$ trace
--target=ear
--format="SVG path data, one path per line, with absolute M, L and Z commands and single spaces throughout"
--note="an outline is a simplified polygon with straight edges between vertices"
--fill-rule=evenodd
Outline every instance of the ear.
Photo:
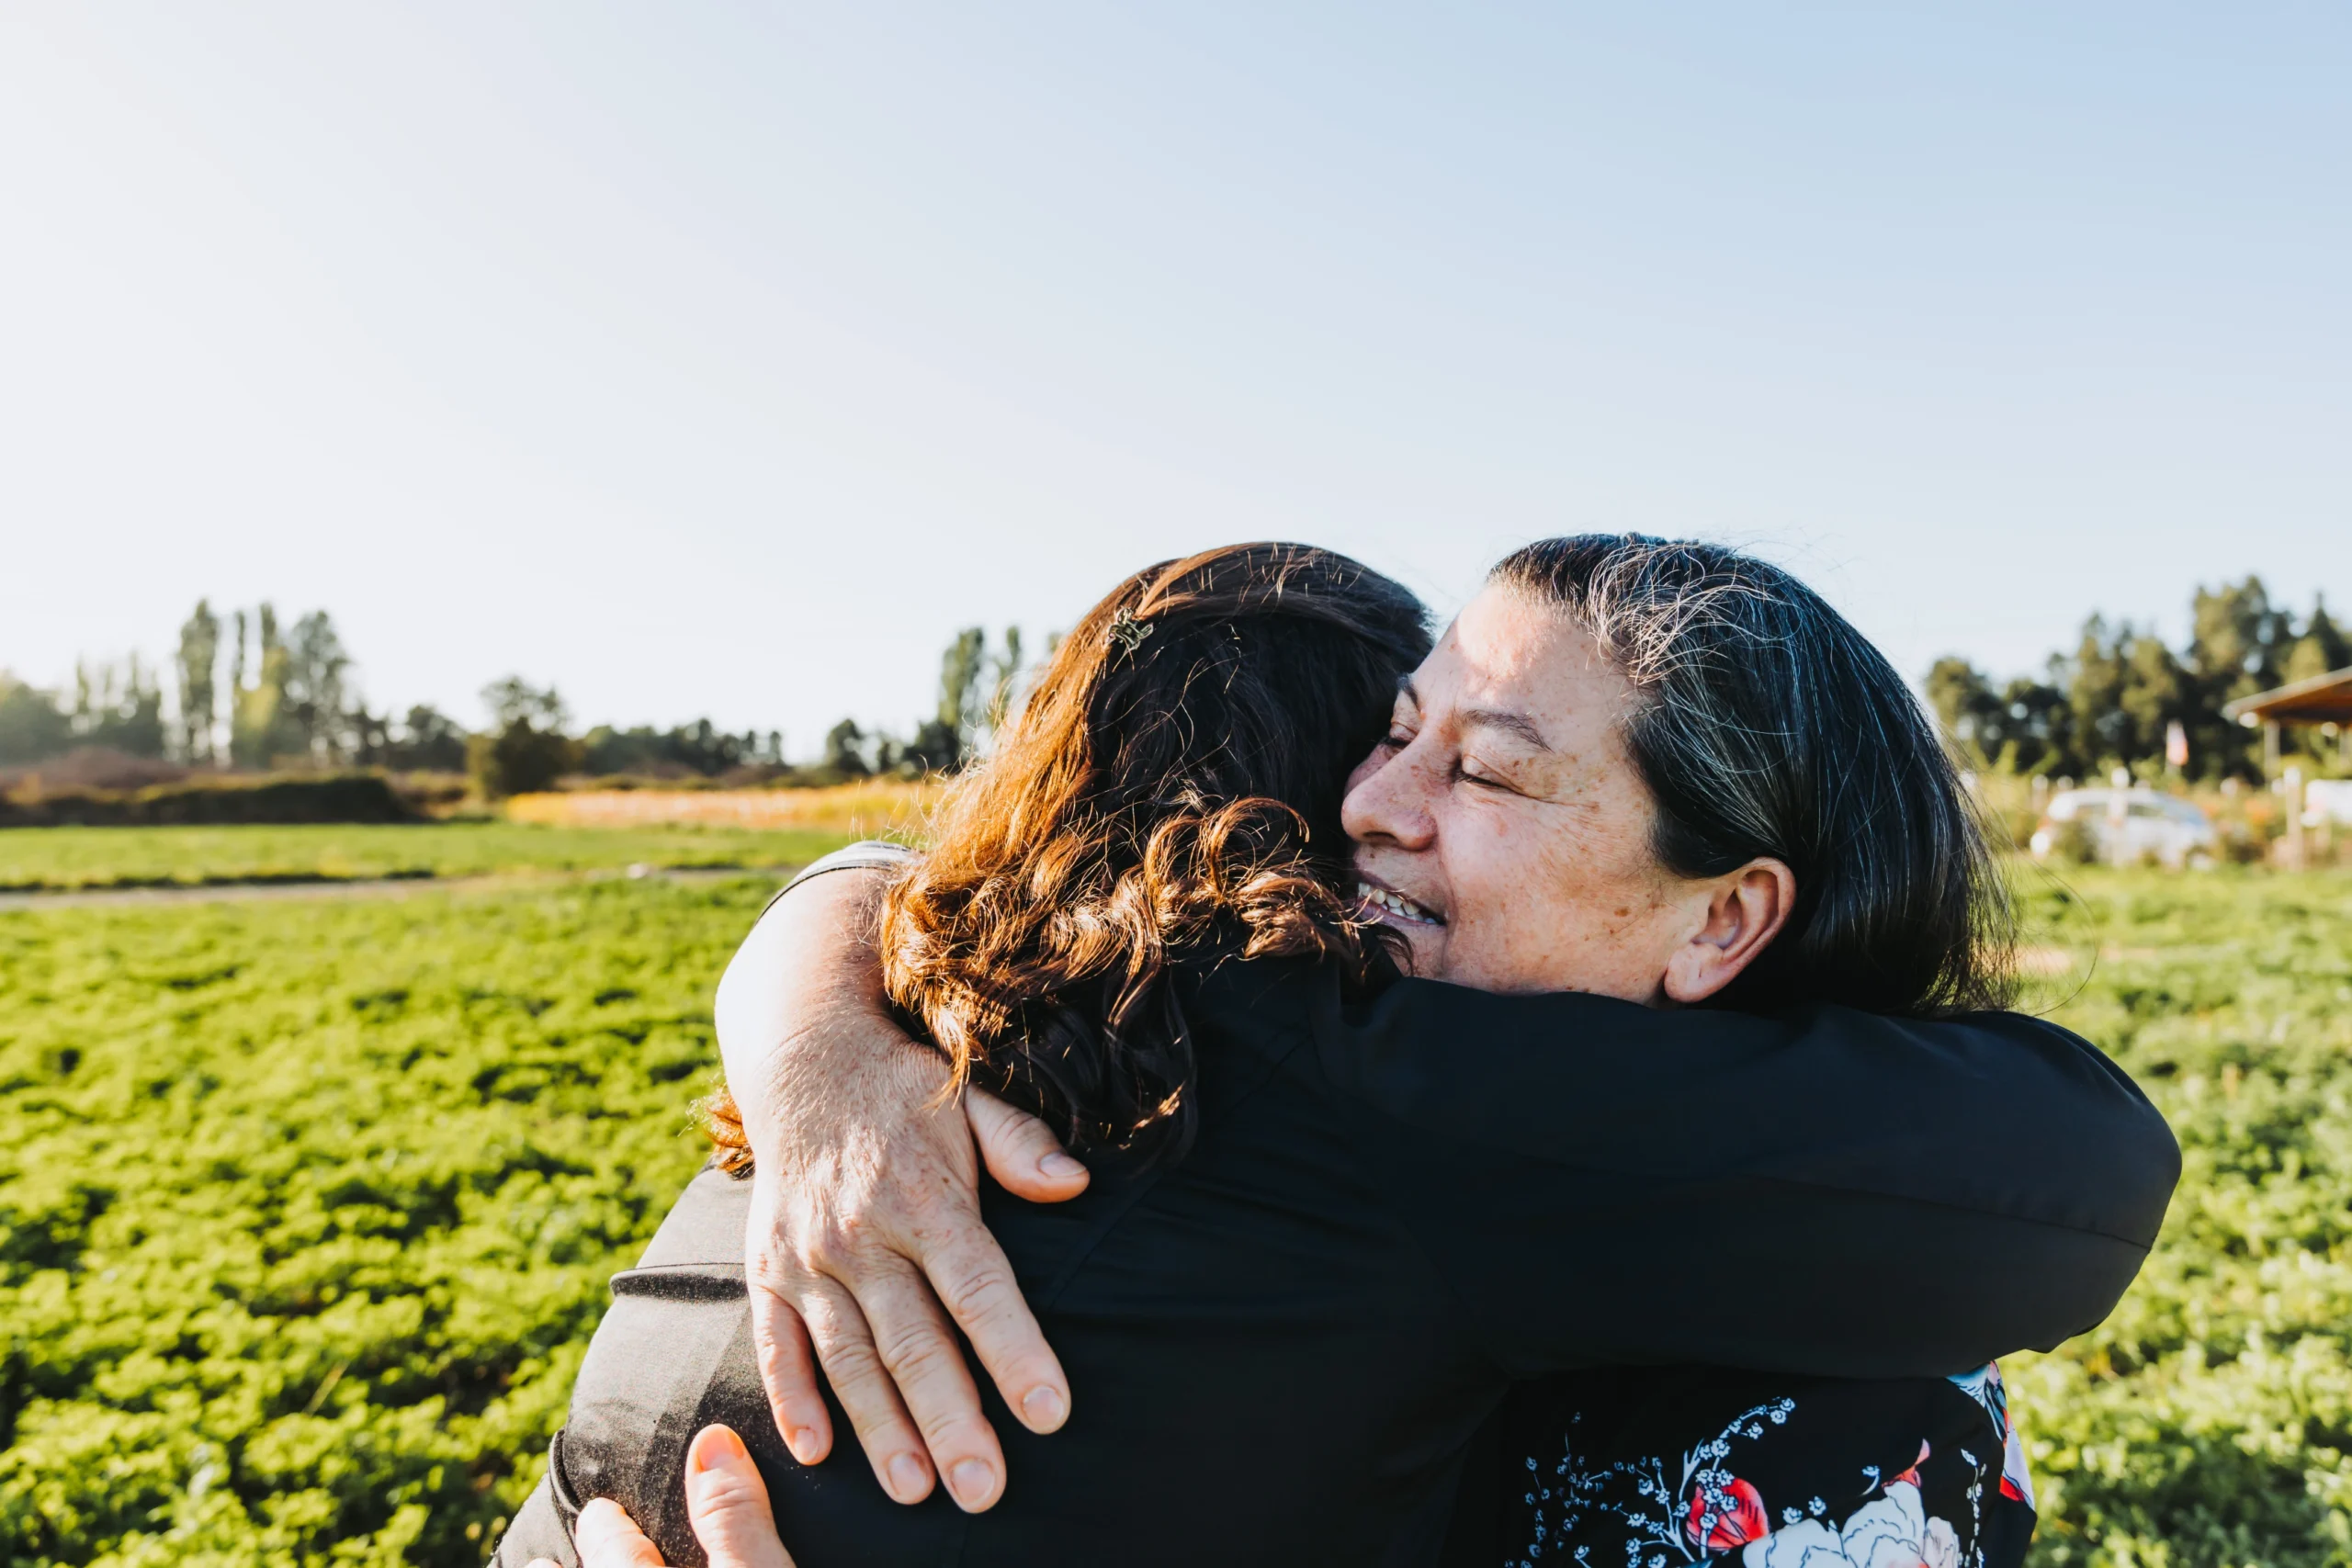
M 1662 985 L 1666 996 L 1678 1004 L 1699 1002 L 1723 989 L 1755 959 L 1785 926 L 1796 897 L 1795 878 L 1787 866 L 1777 860 L 1760 857 L 1737 871 L 1711 881 L 1703 924 L 1669 956 Z

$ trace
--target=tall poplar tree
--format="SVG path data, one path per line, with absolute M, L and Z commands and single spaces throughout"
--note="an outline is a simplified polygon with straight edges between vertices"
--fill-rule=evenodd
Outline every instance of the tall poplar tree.
M 348 755 L 345 678 L 352 664 L 325 611 L 314 611 L 295 623 L 285 645 L 281 696 L 289 734 L 300 736 L 300 749 L 316 761 L 341 761 Z
M 239 767 L 267 768 L 278 756 L 302 750 L 306 739 L 300 728 L 290 723 L 284 710 L 288 654 L 280 640 L 273 604 L 264 602 L 253 617 L 256 633 L 253 679 L 249 684 L 242 677 L 246 667 L 244 640 L 241 634 L 237 662 L 240 679 L 231 696 L 232 759 Z M 242 634 L 246 618 L 242 612 L 237 615 Z
M 209 609 L 209 601 L 201 598 L 193 614 L 181 628 L 177 667 L 180 727 L 180 747 L 185 761 L 193 766 L 204 766 L 213 761 L 216 716 L 215 670 L 217 665 L 220 633 L 220 620 Z

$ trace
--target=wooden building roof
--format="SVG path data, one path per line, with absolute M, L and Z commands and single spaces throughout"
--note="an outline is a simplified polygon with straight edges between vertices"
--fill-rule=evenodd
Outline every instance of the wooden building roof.
M 2346 668 L 2245 697 L 2224 705 L 2224 716 L 2249 727 L 2266 723 L 2294 724 L 2352 723 L 2352 668 Z

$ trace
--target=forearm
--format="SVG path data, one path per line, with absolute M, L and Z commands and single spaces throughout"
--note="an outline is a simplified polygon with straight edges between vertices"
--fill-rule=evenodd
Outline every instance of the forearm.
M 871 1054 L 878 1023 L 888 1026 L 879 970 L 872 942 L 873 925 L 890 874 L 883 868 L 847 868 L 808 879 L 771 904 L 736 953 L 720 982 L 713 1010 L 727 1077 L 755 1153 L 773 1144 L 781 1107 L 789 1104 L 822 1107 L 839 1100 L 842 1067 L 856 1065 L 853 1052 Z
M 1013 1283 L 1010 1267 L 979 1220 L 977 1192 L 980 1160 L 1010 1191 L 1045 1202 L 1070 1198 L 1086 1186 L 1085 1169 L 1060 1151 L 1042 1124 L 976 1092 L 951 1096 L 945 1059 L 909 1038 L 886 1008 L 873 940 L 877 906 L 906 853 L 885 846 L 860 846 L 812 867 L 764 912 L 723 976 L 714 1009 L 723 1057 L 756 1169 L 743 1245 L 756 1351 L 779 1427 L 802 1463 L 817 1463 L 832 1446 L 831 1419 L 817 1391 L 811 1350 L 852 1419 L 887 1491 L 909 1504 L 929 1492 L 934 1458 L 960 1506 L 986 1508 L 1001 1491 L 1002 1459 L 954 1337 L 959 1327 L 1013 1410 L 1036 1432 L 1057 1427 L 1069 1407 L 1066 1380 Z
M 1317 1028 L 1326 1067 L 1378 1111 L 1373 1163 L 1386 1169 L 1409 1156 L 1411 1190 L 1399 1193 L 1468 1301 L 1492 1314 L 1515 1369 L 1647 1359 L 1705 1359 L 1838 1376 L 1953 1371 L 2027 1345 L 2046 1346 L 2091 1325 L 2112 1306 L 2155 1235 L 2178 1162 L 2164 1122 L 2120 1073 L 2084 1043 L 2033 1021 L 1993 1016 L 1909 1023 L 1825 1008 L 1776 1019 L 1646 1010 L 1589 997 L 1497 998 L 1408 981 L 1363 1018 Z M 1901 1279 L 1933 1299 L 1895 1313 L 1870 1305 L 1883 1282 Z

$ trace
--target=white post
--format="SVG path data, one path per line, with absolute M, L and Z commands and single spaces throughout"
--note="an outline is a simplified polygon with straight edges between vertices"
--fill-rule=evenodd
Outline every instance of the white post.
M 2284 805 L 2287 825 L 2285 850 L 2287 864 L 2290 869 L 2302 870 L 2306 864 L 2302 774 L 2301 766 L 2290 765 L 2284 773 Z

